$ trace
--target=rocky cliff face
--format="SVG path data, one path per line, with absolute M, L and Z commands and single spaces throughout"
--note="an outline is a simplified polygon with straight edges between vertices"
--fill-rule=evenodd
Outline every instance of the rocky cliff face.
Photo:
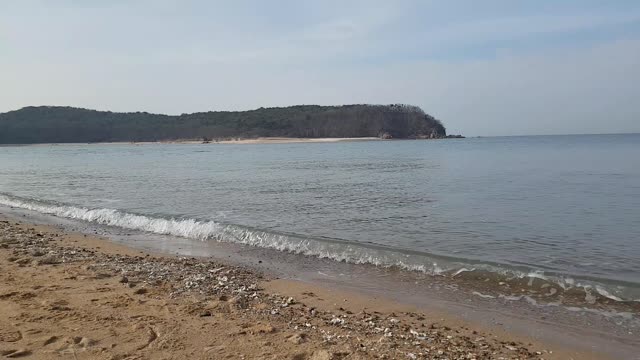
M 446 138 L 446 131 L 442 123 L 415 106 L 403 105 L 355 105 L 333 106 L 302 105 L 282 108 L 261 108 L 256 110 L 239 112 L 207 112 L 170 116 L 143 112 L 127 113 L 117 113 L 68 107 L 27 107 L 16 111 L 0 114 L 0 143 L 93 142 L 120 141 L 152 141 L 186 139 L 198 139 L 274 137 L 300 137 L 307 138 L 330 137 L 377 137 L 403 139 L 410 138 Z

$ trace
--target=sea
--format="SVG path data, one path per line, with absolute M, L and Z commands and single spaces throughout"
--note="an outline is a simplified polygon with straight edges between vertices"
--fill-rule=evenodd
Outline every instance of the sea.
M 318 259 L 325 264 L 349 264 L 349 269 L 375 268 L 411 276 L 449 281 L 482 298 L 501 298 L 564 306 L 569 309 L 603 309 L 637 317 L 640 306 L 640 134 L 584 135 L 499 137 L 435 140 L 351 141 L 324 143 L 248 144 L 72 144 L 0 147 L 0 205 L 5 209 L 17 209 L 108 228 L 138 236 L 167 236 L 179 243 L 228 243 L 244 249 L 260 249 L 287 254 L 287 261 Z M 194 250 L 189 255 L 211 256 Z M 173 240 L 161 240 L 163 249 Z M 145 243 L 153 248 L 153 239 Z

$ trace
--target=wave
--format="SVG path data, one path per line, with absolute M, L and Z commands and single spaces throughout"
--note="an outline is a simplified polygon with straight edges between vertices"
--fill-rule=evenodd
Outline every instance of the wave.
M 369 248 L 335 240 L 321 240 L 302 237 L 297 235 L 281 234 L 213 221 L 202 221 L 194 219 L 169 219 L 129 213 L 114 209 L 100 208 L 96 209 L 44 202 L 39 200 L 24 199 L 5 194 L 0 194 L 0 204 L 70 219 L 79 220 L 125 229 L 142 231 L 156 234 L 177 236 L 205 241 L 210 240 L 233 243 L 271 249 L 355 264 L 370 264 L 378 266 L 397 266 L 404 269 L 433 274 L 439 274 L 446 271 L 435 262 L 429 263 L 411 261 L 411 256 L 384 249 Z
M 203 221 L 195 219 L 182 219 L 155 217 L 130 213 L 115 209 L 101 208 L 93 209 L 32 199 L 20 198 L 12 195 L 0 193 L 0 205 L 28 210 L 59 217 L 90 222 L 103 225 L 164 235 L 169 235 L 205 241 L 229 242 L 281 251 L 354 264 L 368 264 L 380 267 L 391 267 L 438 276 L 444 276 L 464 282 L 490 281 L 497 288 L 508 283 L 511 289 L 520 288 L 537 292 L 548 291 L 545 297 L 572 295 L 592 304 L 600 300 L 610 300 L 618 302 L 627 302 L 637 300 L 637 288 L 631 294 L 625 295 L 625 288 L 620 286 L 606 287 L 600 283 L 583 279 L 579 281 L 567 276 L 556 276 L 545 274 L 540 271 L 524 271 L 488 263 L 477 263 L 429 254 L 406 251 L 365 244 L 356 244 L 340 240 L 311 238 L 293 234 L 283 234 L 213 221 Z M 499 293 L 487 296 L 500 297 Z M 478 292 L 479 296 L 484 297 L 486 295 Z

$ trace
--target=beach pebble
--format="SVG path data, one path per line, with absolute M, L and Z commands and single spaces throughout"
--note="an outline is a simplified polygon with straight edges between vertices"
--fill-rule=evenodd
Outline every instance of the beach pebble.
M 332 354 L 325 350 L 317 350 L 315 351 L 314 351 L 309 359 L 312 360 L 331 360 L 332 356 L 330 355 Z
M 36 249 L 32 249 L 29 253 L 31 256 L 36 257 L 44 256 L 46 253 L 45 251 L 39 248 L 34 248 Z
M 305 342 L 306 338 L 306 335 L 303 333 L 300 333 L 289 336 L 287 339 L 288 341 L 297 345 L 301 344 L 301 343 Z
M 20 258 L 13 260 L 13 262 L 20 265 L 24 265 L 29 264 L 32 260 L 29 258 Z
M 259 324 L 257 325 L 256 325 L 251 329 L 253 333 L 272 333 L 276 332 L 276 328 L 273 326 L 269 324 Z
M 37 259 L 37 264 L 40 265 L 50 265 L 57 264 L 61 263 L 61 259 L 57 256 L 52 254 L 44 256 L 43 257 L 38 260 Z

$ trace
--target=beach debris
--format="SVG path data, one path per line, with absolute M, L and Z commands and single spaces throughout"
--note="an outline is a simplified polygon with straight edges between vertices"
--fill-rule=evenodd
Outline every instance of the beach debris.
M 345 324 L 345 320 L 343 318 L 335 317 L 334 317 L 328 322 L 332 325 L 343 325 Z

